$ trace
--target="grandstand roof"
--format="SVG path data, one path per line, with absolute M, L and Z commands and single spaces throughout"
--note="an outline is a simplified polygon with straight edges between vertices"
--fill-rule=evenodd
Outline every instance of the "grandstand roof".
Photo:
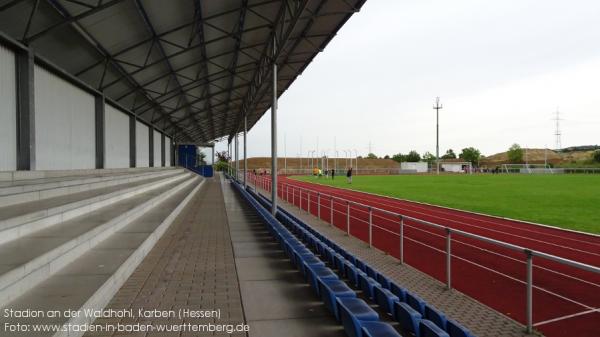
M 270 82 L 273 60 L 278 64 L 278 95 L 282 94 L 335 35 L 352 14 L 358 11 L 366 0 L 221 0 L 215 1 L 183 0 L 0 0 L 0 30 L 21 43 L 31 47 L 39 55 L 98 90 L 145 121 L 154 124 L 180 141 L 201 143 L 232 135 L 241 130 L 243 117 L 246 113 L 250 129 L 271 106 Z

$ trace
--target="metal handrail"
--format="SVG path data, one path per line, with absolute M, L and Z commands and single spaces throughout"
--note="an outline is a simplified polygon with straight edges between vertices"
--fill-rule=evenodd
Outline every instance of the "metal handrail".
M 316 193 L 318 197 L 319 219 L 320 217 L 320 200 L 324 197 L 329 198 L 332 206 L 335 199 L 346 205 L 346 231 L 350 237 L 350 204 L 368 210 L 369 216 L 369 247 L 373 247 L 372 240 L 372 213 L 375 211 L 399 218 L 400 224 L 400 264 L 404 263 L 404 221 L 408 220 L 434 228 L 442 230 L 446 233 L 446 284 L 448 289 L 451 289 L 451 241 L 453 235 L 458 235 L 495 245 L 504 248 L 523 253 L 526 258 L 526 313 L 527 321 L 526 332 L 530 334 L 533 330 L 533 280 L 532 276 L 533 268 L 533 257 L 538 257 L 590 272 L 600 274 L 600 267 L 598 267 L 535 250 L 521 246 L 501 241 L 484 236 L 452 228 L 396 212 L 383 209 L 329 194 L 313 190 L 303 187 L 282 182 L 277 185 L 284 187 L 288 190 L 291 188 L 293 197 L 295 200 L 295 189 L 300 191 L 300 209 L 302 204 L 302 190 L 307 193 L 309 203 L 307 209 L 310 215 L 310 193 Z M 329 220 L 333 226 L 333 218 Z M 258 178 L 254 176 L 256 188 L 256 181 Z M 271 186 L 266 182 L 266 188 Z M 333 207 L 330 212 L 333 214 Z M 357 219 L 366 222 L 368 222 L 361 219 Z M 267 180 L 264 176 L 262 179 Z

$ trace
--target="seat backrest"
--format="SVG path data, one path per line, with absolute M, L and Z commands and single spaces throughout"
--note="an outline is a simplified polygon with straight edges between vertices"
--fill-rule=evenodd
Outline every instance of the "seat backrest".
M 400 301 L 405 302 L 406 302 L 406 289 L 400 286 L 394 282 L 390 282 L 390 288 L 389 288 L 392 292 L 394 294 L 399 297 Z
M 439 327 L 444 330 L 446 330 L 446 320 L 447 322 L 445 315 L 433 307 L 427 304 L 425 306 L 425 318 L 433 322 Z
M 399 322 L 402 328 L 407 331 L 414 334 L 419 337 L 419 323 L 421 319 L 421 314 L 415 310 L 406 303 L 402 302 L 394 302 L 394 319 Z
M 373 289 L 375 302 L 378 304 L 383 311 L 393 316 L 394 306 L 393 308 L 393 303 L 400 300 L 399 298 L 393 294 L 388 290 L 384 288 L 380 285 L 376 285 Z
M 385 288 L 389 290 L 391 290 L 391 281 L 386 277 L 382 274 L 378 272 L 376 272 L 376 276 L 375 279 Z
M 431 321 L 425 319 L 420 321 L 419 328 L 420 337 L 449 337 L 448 333 L 447 333 Z
M 451 337 L 473 337 L 473 336 L 469 330 L 465 328 L 454 320 L 448 319 L 446 325 L 446 330 L 450 336 Z
M 407 291 L 406 294 L 406 303 L 410 305 L 413 309 L 417 310 L 421 315 L 424 315 L 425 303 L 420 297 L 415 294 L 411 292 Z

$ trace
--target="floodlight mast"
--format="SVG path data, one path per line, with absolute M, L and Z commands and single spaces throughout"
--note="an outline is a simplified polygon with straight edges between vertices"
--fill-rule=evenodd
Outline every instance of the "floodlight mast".
M 436 105 L 432 108 L 436 110 L 436 163 L 437 169 L 436 171 L 439 176 L 440 169 L 439 156 L 439 110 L 443 108 L 443 107 L 440 103 L 440 96 L 436 97 Z

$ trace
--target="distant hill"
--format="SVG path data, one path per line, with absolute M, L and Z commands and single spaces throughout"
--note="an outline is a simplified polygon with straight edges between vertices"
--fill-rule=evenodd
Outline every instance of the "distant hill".
M 596 145 L 588 145 L 584 146 L 574 146 L 556 151 L 548 149 L 541 149 L 531 148 L 523 149 L 524 153 L 527 152 L 527 162 L 533 164 L 543 164 L 545 161 L 545 156 L 547 156 L 547 162 L 556 165 L 584 161 L 590 159 L 592 152 L 597 149 L 600 149 L 600 146 Z M 508 163 L 508 157 L 507 152 L 503 152 L 485 157 L 480 161 L 480 164 L 490 166 Z M 525 153 L 523 158 L 525 161 Z

